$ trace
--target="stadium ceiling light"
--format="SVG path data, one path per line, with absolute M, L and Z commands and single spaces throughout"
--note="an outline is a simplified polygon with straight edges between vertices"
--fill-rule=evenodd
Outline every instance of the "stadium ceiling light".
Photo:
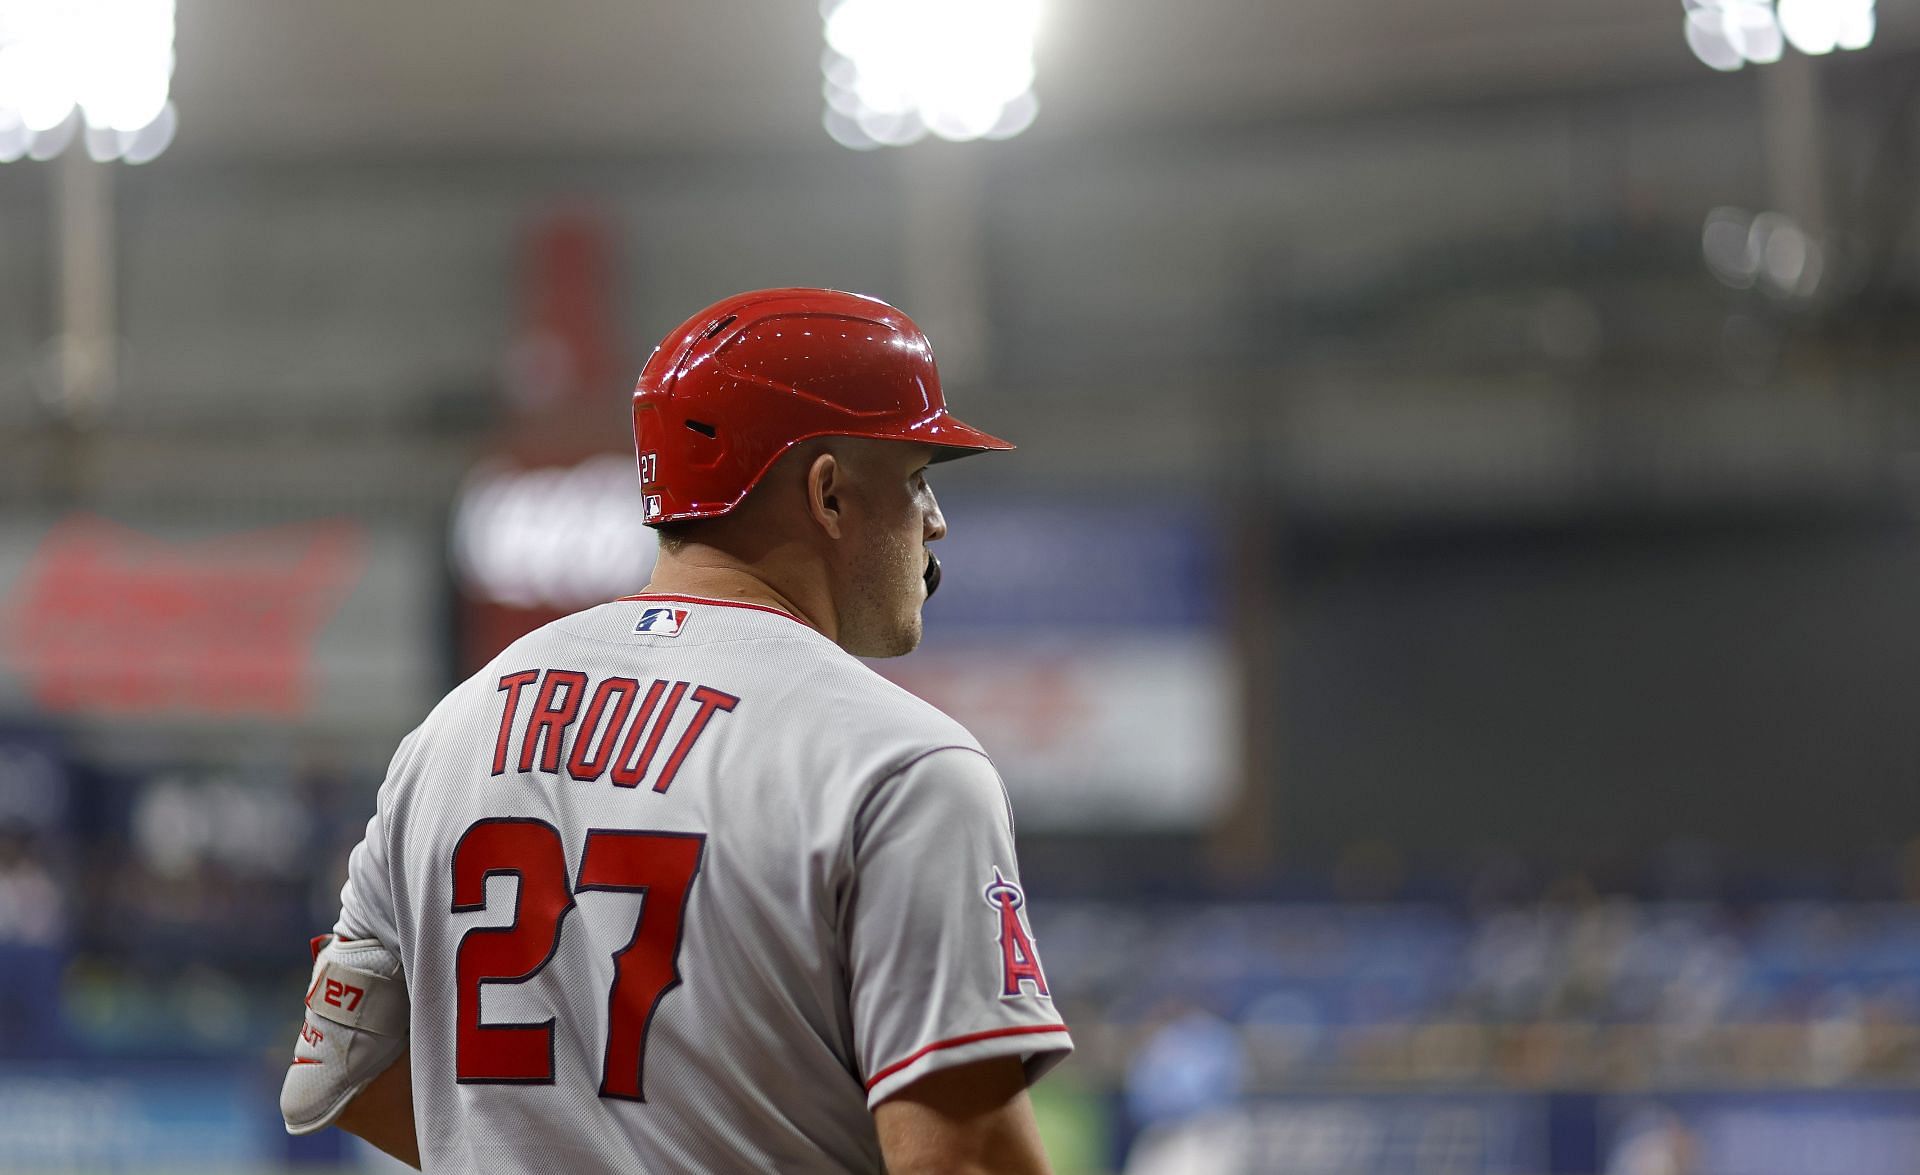
M 1877 24 L 1874 0 L 1779 0 L 1778 19 L 1786 39 L 1802 53 L 1815 56 L 1830 53 L 1836 49 L 1857 50 L 1867 47 L 1873 39 Z
M 952 141 L 1011 138 L 1031 126 L 1039 108 L 1032 89 L 1034 44 L 1039 18 L 1039 0 L 823 0 L 825 129 L 838 142 L 855 150 L 908 145 L 930 134 Z
M 1778 0 L 1776 8 L 1774 0 L 1682 0 L 1686 11 L 1684 33 L 1689 48 L 1702 63 L 1721 71 L 1736 71 L 1747 63 L 1767 64 L 1780 60 L 1786 43 L 1806 55 L 1819 56 L 1837 50 L 1862 50 L 1872 43 L 1877 23 L 1874 0 Z
M 1825 265 L 1821 248 L 1789 215 L 1768 211 L 1755 214 L 1736 207 L 1718 207 L 1709 212 L 1702 233 L 1702 249 L 1707 266 L 1715 278 L 1728 287 L 1741 290 L 1757 289 L 1777 299 L 1805 301 L 1817 294 Z
M 169 95 L 174 62 L 175 0 L 0 0 L 0 163 L 22 158 L 50 159 L 81 138 L 93 159 L 142 163 L 158 156 L 170 143 L 178 122 Z

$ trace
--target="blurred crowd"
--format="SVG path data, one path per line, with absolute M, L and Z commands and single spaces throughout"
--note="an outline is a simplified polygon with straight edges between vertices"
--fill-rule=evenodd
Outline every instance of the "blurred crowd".
M 1146 908 L 1093 904 L 1059 905 L 1044 914 L 1042 949 L 1081 1047 L 1079 1062 L 1125 1085 L 1133 1118 L 1144 1122 L 1185 1115 L 1253 1093 L 1350 1087 L 1553 1089 L 1685 1088 L 1759 1083 L 1791 1087 L 1900 1083 L 1920 1079 L 1920 905 L 1804 902 L 1741 908 L 1715 903 L 1659 903 L 1617 898 L 1573 904 L 1545 900 L 1482 911 L 1420 903 L 1368 905 L 1164 904 Z
M 1074 1063 L 1037 1100 L 1065 1170 L 1358 1172 L 1436 1170 L 1525 1171 L 1573 1137 L 1590 1168 L 1624 1172 L 1684 1170 L 1643 1159 L 1752 1133 L 1715 1125 L 1714 1113 L 1795 1115 L 1802 1107 L 1752 1098 L 1839 1097 L 1810 1109 L 1837 1139 L 1896 1137 L 1920 1124 L 1901 1092 L 1920 1087 L 1920 904 L 1905 893 L 1897 858 L 1826 888 L 1803 878 L 1732 884 L 1688 857 L 1659 884 L 1608 888 L 1564 878 L 1535 882 L 1509 860 L 1426 882 L 1387 867 L 1379 846 L 1366 847 L 1319 875 L 1306 871 L 1232 895 L 1143 881 L 1141 862 L 1114 856 L 1113 875 L 1050 886 L 1046 843 L 1033 845 L 1034 926 L 1056 1000 L 1079 1044 Z M 335 914 L 345 857 L 371 810 L 377 777 L 290 755 L 279 764 L 149 768 L 67 765 L 60 786 L 0 784 L 0 963 L 13 997 L 0 1004 L 0 1068 L 53 1064 L 81 1073 L 143 1062 L 191 1082 L 197 1072 L 265 1097 L 292 1033 L 308 960 L 295 928 L 325 929 Z M 264 1110 L 245 1110 L 219 1128 L 246 1139 Z M 292 1161 L 337 1161 L 338 1141 L 333 1149 Z
M 1076 1066 L 1093 1085 L 1131 1090 L 1130 1116 L 1145 1122 L 1253 1092 L 1349 1085 L 1512 1089 L 1685 1087 L 1757 1082 L 1794 1088 L 1920 1081 L 1920 907 L 1889 887 L 1863 898 L 1727 900 L 1602 896 L 1589 887 L 1487 893 L 1484 885 L 1461 894 L 1382 899 L 1218 900 L 1174 893 L 1132 901 L 1040 898 L 1033 919 L 1055 992 L 1081 1046 Z M 277 1046 L 306 971 L 304 943 L 288 938 L 288 927 L 326 928 L 334 916 L 345 855 L 370 811 L 376 780 L 312 763 L 275 768 L 95 772 L 76 776 L 74 818 L 0 825 L 0 955 L 19 997 L 0 1007 L 0 1057 L 228 1056 Z M 146 1013 L 157 997 L 183 1014 L 164 1025 Z
M 67 800 L 41 819 L 0 819 L 0 971 L 9 976 L 12 999 L 0 1005 L 0 1060 L 246 1059 L 283 1038 L 307 968 L 305 943 L 288 938 L 290 926 L 325 930 L 334 916 L 345 853 L 371 808 L 373 780 L 350 781 L 324 768 L 77 770 L 52 791 Z

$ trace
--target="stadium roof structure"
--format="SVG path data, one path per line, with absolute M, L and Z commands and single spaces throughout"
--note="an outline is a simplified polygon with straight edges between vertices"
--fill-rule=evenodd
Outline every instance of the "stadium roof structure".
M 819 145 L 821 24 L 817 5 L 715 0 L 694 4 L 598 0 L 468 0 L 402 4 L 365 0 L 300 5 L 234 0 L 179 0 L 175 94 L 182 116 L 181 151 L 252 155 L 262 151 L 636 151 Z M 1035 135 L 1106 133 L 1137 127 L 1226 125 L 1419 103 L 1696 79 L 1705 72 L 1683 40 L 1683 6 L 1616 0 L 1367 0 L 1188 0 L 1048 0 L 1035 50 L 1044 115 Z M 1920 5 L 1883 3 L 1874 55 L 1920 47 Z

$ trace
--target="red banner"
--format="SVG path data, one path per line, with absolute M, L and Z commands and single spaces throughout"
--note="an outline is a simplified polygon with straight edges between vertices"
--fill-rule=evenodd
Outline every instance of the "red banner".
M 184 542 L 158 540 L 104 520 L 83 517 L 65 520 L 49 531 L 14 590 L 5 619 L 5 641 L 14 669 L 25 678 L 37 704 L 49 711 L 300 716 L 309 704 L 313 642 L 362 573 L 365 563 L 361 527 L 349 521 L 329 521 Z

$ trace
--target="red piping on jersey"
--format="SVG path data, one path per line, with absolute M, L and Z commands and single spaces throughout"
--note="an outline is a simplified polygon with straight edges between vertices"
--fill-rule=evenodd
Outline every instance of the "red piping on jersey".
M 866 1089 L 870 1091 L 888 1077 L 934 1052 L 994 1038 L 1039 1033 L 1065 1033 L 1068 1027 L 1062 1024 L 1048 1025 L 1016 1026 L 968 1034 L 933 1043 L 882 1069 L 866 1082 Z
M 792 613 L 776 607 L 739 601 L 725 600 L 670 593 L 644 593 L 620 597 L 616 602 L 630 602 L 650 600 L 668 600 L 765 612 L 791 620 L 815 631 L 811 625 Z

